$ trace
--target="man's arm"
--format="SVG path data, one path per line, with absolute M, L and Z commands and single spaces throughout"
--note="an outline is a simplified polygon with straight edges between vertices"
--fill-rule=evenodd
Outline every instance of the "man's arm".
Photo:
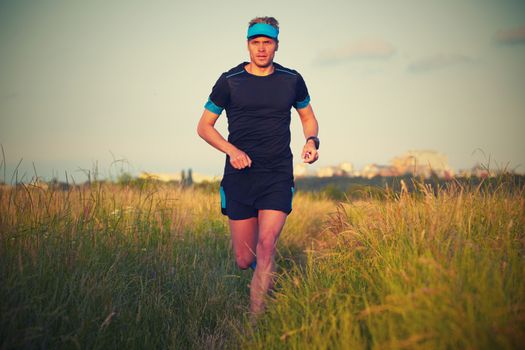
M 312 108 L 310 104 L 303 109 L 297 109 L 303 128 L 305 138 L 312 136 L 318 137 L 318 123 Z M 308 140 L 303 148 L 301 156 L 305 163 L 314 163 L 318 159 L 319 155 L 313 140 Z
M 198 135 L 213 147 L 229 156 L 231 165 L 236 169 L 242 169 L 246 167 L 250 167 L 252 162 L 248 155 L 244 152 L 240 150 L 223 138 L 221 134 L 216 130 L 214 126 L 219 116 L 219 115 L 212 112 L 205 108 L 197 127 L 197 131 Z

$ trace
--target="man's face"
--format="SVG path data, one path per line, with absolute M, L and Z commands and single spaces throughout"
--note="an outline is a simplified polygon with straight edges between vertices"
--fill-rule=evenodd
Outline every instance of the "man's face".
M 275 53 L 278 49 L 278 45 L 276 41 L 270 38 L 264 36 L 260 36 L 248 40 L 248 48 L 250 55 L 250 59 L 252 63 L 259 67 L 268 67 L 273 61 Z

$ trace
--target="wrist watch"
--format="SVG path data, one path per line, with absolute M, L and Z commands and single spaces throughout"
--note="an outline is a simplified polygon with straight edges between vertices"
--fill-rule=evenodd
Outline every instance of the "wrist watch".
M 320 141 L 318 137 L 314 136 L 311 136 L 307 138 L 306 141 L 307 143 L 309 140 L 313 140 L 314 142 L 315 148 L 318 149 L 319 149 Z

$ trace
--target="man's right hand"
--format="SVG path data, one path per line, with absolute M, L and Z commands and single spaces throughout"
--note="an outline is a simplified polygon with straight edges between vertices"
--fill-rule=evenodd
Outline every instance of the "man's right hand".
M 229 153 L 228 154 L 232 167 L 238 170 L 239 170 L 243 169 L 247 167 L 251 167 L 252 161 L 248 155 L 244 152 L 236 148 L 234 150 Z

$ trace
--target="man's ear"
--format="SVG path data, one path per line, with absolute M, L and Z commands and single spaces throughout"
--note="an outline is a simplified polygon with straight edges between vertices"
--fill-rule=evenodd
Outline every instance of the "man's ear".
M 278 51 L 279 46 L 279 42 L 277 40 L 276 43 L 276 47 L 275 51 Z

